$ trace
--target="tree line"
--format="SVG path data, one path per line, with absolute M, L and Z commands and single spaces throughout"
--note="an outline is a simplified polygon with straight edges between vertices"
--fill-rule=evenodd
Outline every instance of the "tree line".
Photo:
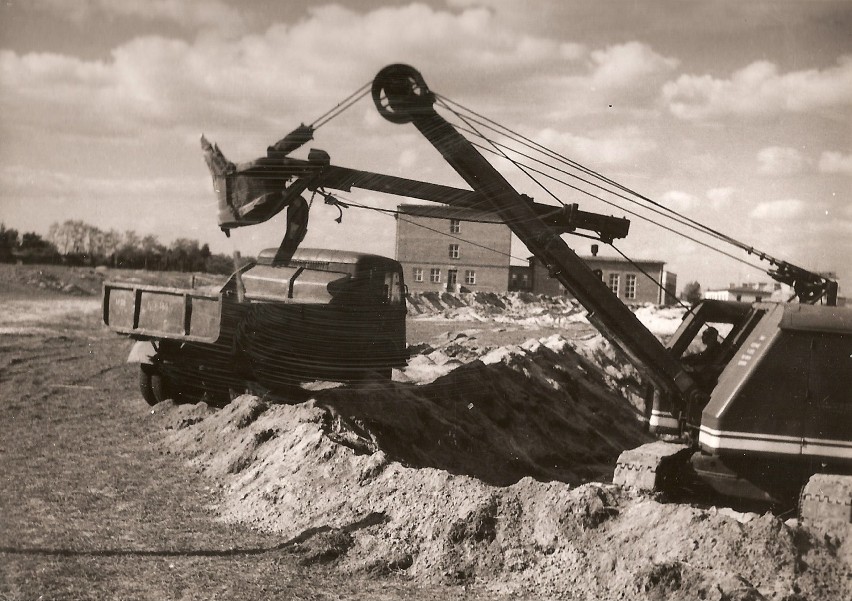
M 179 238 L 166 247 L 153 235 L 139 236 L 133 229 L 122 232 L 113 229 L 105 231 L 79 220 L 68 220 L 52 224 L 45 238 L 34 232 L 27 232 L 22 234 L 0 223 L 0 262 L 49 263 L 83 266 L 105 265 L 110 267 L 170 271 L 191 271 L 226 274 L 232 273 L 234 266 L 233 260 L 228 255 L 211 253 L 208 243 L 201 245 L 195 239 Z

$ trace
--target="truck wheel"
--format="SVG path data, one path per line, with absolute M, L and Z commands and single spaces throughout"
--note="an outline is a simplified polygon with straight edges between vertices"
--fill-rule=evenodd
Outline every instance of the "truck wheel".
M 140 364 L 140 391 L 146 403 L 152 406 L 168 398 L 167 383 L 166 379 L 154 366 L 147 364 Z

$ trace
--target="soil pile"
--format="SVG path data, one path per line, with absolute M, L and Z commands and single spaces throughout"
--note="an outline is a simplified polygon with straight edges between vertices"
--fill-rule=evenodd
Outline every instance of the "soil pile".
M 188 454 L 199 469 L 224 480 L 224 500 L 218 510 L 223 518 L 282 533 L 305 563 L 330 563 L 347 572 L 403 575 L 419 581 L 464 583 L 541 598 L 614 599 L 838 599 L 852 596 L 852 536 L 825 536 L 773 517 L 658 502 L 604 482 L 619 451 L 647 441 L 633 408 L 607 387 L 607 374 L 558 336 L 511 347 L 477 350 L 474 336 L 455 336 L 440 348 L 424 348 L 420 356 L 443 354 L 459 365 L 438 377 L 388 383 L 368 382 L 356 388 L 340 387 L 310 392 L 308 401 L 285 405 L 251 396 L 240 397 L 224 409 L 163 404 L 157 407 L 168 430 L 166 448 Z
M 0 281 L 7 290 L 2 295 L 24 295 L 28 293 L 51 293 L 60 295 L 81 296 L 89 296 L 100 295 L 103 276 L 93 268 L 76 267 L 72 268 L 55 265 L 0 265 Z
M 585 323 L 585 310 L 574 300 L 561 297 L 550 297 L 521 292 L 498 293 L 492 292 L 454 293 L 429 291 L 412 293 L 406 298 L 409 316 L 419 319 L 508 323 L 520 325 L 559 325 L 580 321 Z

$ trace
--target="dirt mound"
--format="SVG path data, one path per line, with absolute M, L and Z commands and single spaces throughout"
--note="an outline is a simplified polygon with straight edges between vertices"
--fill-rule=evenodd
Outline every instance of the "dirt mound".
M 527 325 L 556 325 L 585 320 L 585 311 L 575 300 L 558 297 L 552 297 L 520 292 L 498 293 L 490 292 L 457 293 L 441 292 L 416 292 L 406 298 L 409 315 L 417 319 L 460 321 L 486 321 Z
M 375 382 L 356 387 L 312 391 L 310 401 L 289 405 L 245 395 L 217 412 L 201 404 L 192 407 L 158 406 L 167 429 L 166 448 L 188 454 L 199 469 L 223 479 L 226 486 L 220 516 L 281 533 L 304 563 L 332 563 L 343 571 L 401 575 L 422 581 L 464 583 L 541 598 L 656 599 L 817 599 L 850 598 L 850 538 L 825 538 L 775 518 L 661 503 L 608 484 L 580 482 L 605 475 L 618 451 L 646 440 L 633 409 L 606 387 L 606 378 L 558 336 L 514 347 L 496 348 L 470 361 L 461 339 L 457 368 L 424 384 Z
M 498 293 L 492 292 L 459 293 L 439 292 L 417 292 L 407 296 L 407 305 L 410 317 L 419 320 L 464 321 L 502 323 L 524 326 L 566 326 L 577 323 L 587 323 L 585 309 L 574 299 L 519 292 Z M 639 320 L 652 332 L 662 339 L 670 338 L 682 321 L 685 311 L 684 307 L 664 307 L 648 304 L 630 306 Z
M 9 265 L 0 264 L 0 281 L 4 290 L 0 296 L 19 296 L 23 298 L 31 298 L 33 294 L 76 296 L 81 297 L 99 295 L 101 291 L 102 281 L 101 275 L 94 268 L 68 267 L 56 265 Z

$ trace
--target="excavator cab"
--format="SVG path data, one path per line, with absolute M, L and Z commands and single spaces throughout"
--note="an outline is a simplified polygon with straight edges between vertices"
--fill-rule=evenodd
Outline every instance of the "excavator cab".
M 760 304 L 727 301 L 705 300 L 693 308 L 686 316 L 681 325 L 666 345 L 675 358 L 681 360 L 685 369 L 705 392 L 710 393 L 715 386 L 718 378 L 721 373 L 766 311 L 765 307 Z

